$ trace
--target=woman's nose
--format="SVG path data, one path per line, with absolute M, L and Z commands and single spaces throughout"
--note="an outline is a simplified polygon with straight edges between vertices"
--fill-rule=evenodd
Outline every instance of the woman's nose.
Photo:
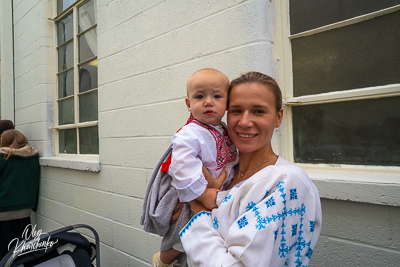
M 243 128 L 247 128 L 252 126 L 252 122 L 250 114 L 248 112 L 244 112 L 241 117 L 238 123 L 239 126 Z

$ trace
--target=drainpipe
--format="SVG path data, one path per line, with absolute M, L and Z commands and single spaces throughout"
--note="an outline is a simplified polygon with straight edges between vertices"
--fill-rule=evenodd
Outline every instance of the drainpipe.
M 7 119 L 11 120 L 15 123 L 15 83 L 14 44 L 13 0 L 1 0 L 0 4 L 1 20 L 1 89 L 1 119 Z

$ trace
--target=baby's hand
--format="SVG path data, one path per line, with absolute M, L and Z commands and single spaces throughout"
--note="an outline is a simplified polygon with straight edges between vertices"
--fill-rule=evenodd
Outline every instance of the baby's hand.
M 208 183 L 207 188 L 210 188 L 221 189 L 222 186 L 226 177 L 227 167 L 225 167 L 218 178 L 212 178 L 207 168 L 203 165 L 202 168 L 203 175 L 204 175 L 206 180 Z
M 212 209 L 217 207 L 216 202 L 217 192 L 218 192 L 222 191 L 214 188 L 206 188 L 206 189 L 201 196 L 196 199 L 197 200 L 201 202 L 207 209 L 212 210 Z

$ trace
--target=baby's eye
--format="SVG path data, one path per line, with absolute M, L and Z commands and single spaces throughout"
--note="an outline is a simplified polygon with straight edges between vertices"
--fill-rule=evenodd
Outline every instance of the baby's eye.
M 203 95 L 198 95 L 193 98 L 197 99 L 202 99 L 203 97 Z
M 220 95 L 215 95 L 214 97 L 217 99 L 218 99 L 223 97 Z

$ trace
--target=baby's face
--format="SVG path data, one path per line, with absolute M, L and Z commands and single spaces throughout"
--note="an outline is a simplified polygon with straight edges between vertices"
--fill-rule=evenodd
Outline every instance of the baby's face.
M 185 99 L 188 109 L 197 120 L 204 123 L 216 126 L 220 124 L 226 110 L 228 97 L 228 85 L 225 77 L 219 73 L 200 72 L 192 76 L 188 86 L 188 97 Z

